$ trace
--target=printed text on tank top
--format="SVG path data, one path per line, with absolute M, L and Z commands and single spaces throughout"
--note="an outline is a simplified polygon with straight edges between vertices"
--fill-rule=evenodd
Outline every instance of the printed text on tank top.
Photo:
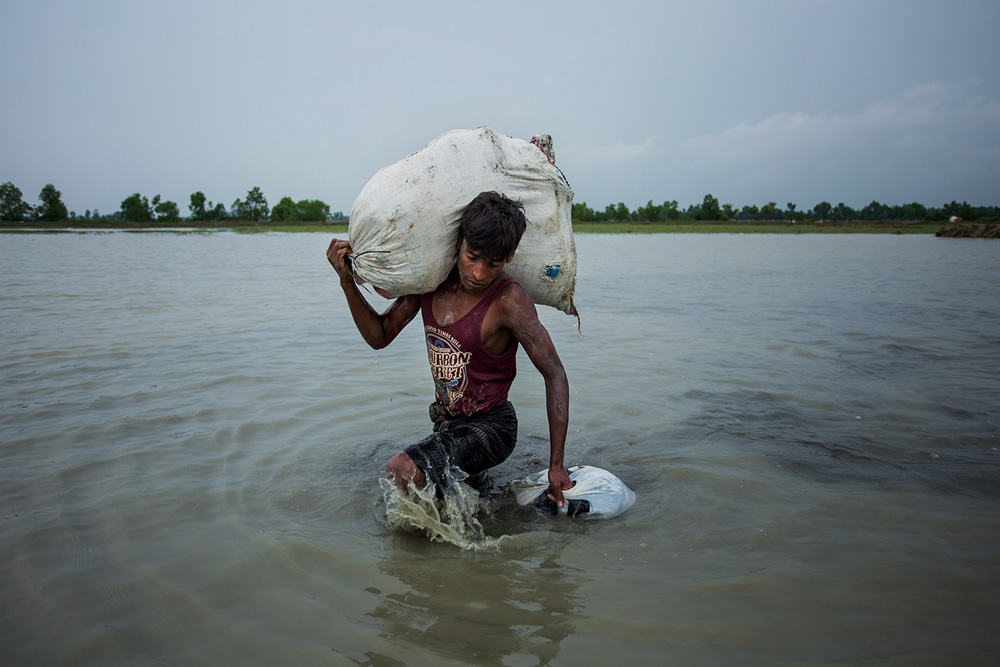
M 470 309 L 460 308 L 434 308 L 442 291 L 421 296 L 421 305 L 428 356 L 435 385 L 436 402 L 452 414 L 460 413 L 470 415 L 486 411 L 507 401 L 508 390 L 516 374 L 517 341 L 509 330 L 500 327 L 495 312 L 492 325 L 486 325 L 487 314 L 508 284 L 515 282 L 510 276 L 502 275 Z M 506 349 L 495 355 L 483 344 L 484 330 L 489 343 L 505 344 L 504 334 L 510 339 Z M 449 285 L 445 285 L 443 292 L 447 302 Z M 451 323 L 443 324 L 438 317 Z M 490 326 L 495 331 L 490 334 Z

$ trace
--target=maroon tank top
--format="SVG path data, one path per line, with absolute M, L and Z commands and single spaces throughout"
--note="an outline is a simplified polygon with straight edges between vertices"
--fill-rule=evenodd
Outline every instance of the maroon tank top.
M 482 346 L 482 325 L 485 314 L 501 289 L 515 279 L 504 275 L 484 298 L 461 318 L 449 326 L 438 325 L 433 314 L 433 293 L 421 295 L 421 308 L 429 361 L 435 385 L 436 402 L 440 404 L 450 413 L 470 415 L 487 411 L 507 401 L 509 388 L 516 374 L 515 362 L 518 345 L 516 339 L 509 349 L 499 356 L 492 355 Z

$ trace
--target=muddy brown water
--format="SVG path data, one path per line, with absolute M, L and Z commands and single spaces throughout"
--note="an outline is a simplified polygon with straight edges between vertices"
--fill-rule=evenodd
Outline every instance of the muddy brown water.
M 608 521 L 551 520 L 515 506 L 506 483 L 546 466 L 544 386 L 522 352 L 512 399 L 519 412 L 521 439 L 513 457 L 496 471 L 478 509 L 481 543 L 457 545 L 389 526 L 379 475 L 389 455 L 426 434 L 432 386 L 418 326 L 413 325 L 386 351 L 368 350 L 354 329 L 324 253 L 329 239 L 319 234 L 118 234 L 0 235 L 0 333 L 3 341 L 0 425 L 0 656 L 5 664 L 610 664 L 652 659 L 661 664 L 990 664 L 1000 646 L 1000 319 L 998 247 L 994 242 L 917 236 L 739 235 L 578 236 L 578 306 L 582 320 L 540 309 L 571 378 L 571 419 L 566 462 L 604 466 L 636 491 L 636 505 Z

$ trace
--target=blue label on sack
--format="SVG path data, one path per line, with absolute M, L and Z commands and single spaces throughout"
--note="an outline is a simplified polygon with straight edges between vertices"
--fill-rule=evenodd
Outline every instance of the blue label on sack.
M 557 277 L 559 273 L 560 269 L 560 264 L 553 264 L 545 267 L 544 276 L 550 279 L 553 279 Z

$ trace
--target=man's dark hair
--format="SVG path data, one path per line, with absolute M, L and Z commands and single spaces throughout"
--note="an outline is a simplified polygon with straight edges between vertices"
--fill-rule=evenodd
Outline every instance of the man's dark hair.
M 493 258 L 507 259 L 514 253 L 525 230 L 527 223 L 521 203 L 511 200 L 504 195 L 494 191 L 479 193 L 468 205 L 459 220 L 459 245 L 464 240 L 469 248 Z

